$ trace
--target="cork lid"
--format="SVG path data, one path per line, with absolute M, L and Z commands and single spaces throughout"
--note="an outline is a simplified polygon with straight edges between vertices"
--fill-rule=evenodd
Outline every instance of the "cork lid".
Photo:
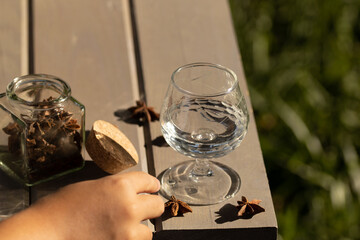
M 139 159 L 137 152 L 131 141 L 127 138 L 125 134 L 120 131 L 117 127 L 112 124 L 102 120 L 98 120 L 93 123 L 91 131 L 86 141 L 86 149 L 90 156 L 97 165 L 102 169 L 107 172 L 111 174 L 115 174 L 120 172 L 137 164 Z

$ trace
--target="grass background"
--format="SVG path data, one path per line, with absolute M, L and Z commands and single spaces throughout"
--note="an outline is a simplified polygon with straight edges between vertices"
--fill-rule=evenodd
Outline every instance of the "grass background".
M 279 225 L 279 239 L 360 239 L 360 163 L 359 159 L 360 147 L 360 0 L 229 0 L 246 76 L 254 109 L 260 139 Z

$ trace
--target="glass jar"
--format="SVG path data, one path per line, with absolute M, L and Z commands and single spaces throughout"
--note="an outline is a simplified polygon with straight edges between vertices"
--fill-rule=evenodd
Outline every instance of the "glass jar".
M 55 76 L 39 74 L 16 77 L 8 86 L 5 93 L 0 94 L 0 166 L 7 174 L 28 186 L 31 186 L 80 169 L 84 166 L 85 110 L 84 106 L 71 96 L 71 90 L 68 84 Z

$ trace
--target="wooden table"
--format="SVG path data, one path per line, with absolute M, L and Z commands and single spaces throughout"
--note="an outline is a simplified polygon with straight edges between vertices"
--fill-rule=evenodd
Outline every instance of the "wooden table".
M 170 148 L 158 146 L 154 140 L 161 135 L 159 123 L 153 122 L 140 127 L 120 120 L 118 116 L 119 111 L 134 105 L 136 100 L 142 99 L 159 111 L 172 73 L 178 66 L 197 61 L 218 63 L 232 69 L 237 74 L 246 97 L 251 117 L 248 134 L 240 146 L 235 151 L 219 160 L 230 166 L 240 174 L 242 183 L 240 191 L 234 198 L 220 204 L 209 206 L 193 207 L 193 213 L 180 217 L 165 219 L 155 219 L 154 224 L 146 222 L 155 232 L 155 239 L 239 239 L 243 237 L 249 239 L 277 239 L 277 223 L 257 133 L 251 105 L 228 4 L 226 0 L 18 0 L 0 0 L 0 90 L 5 91 L 6 86 L 14 77 L 31 73 L 46 73 L 60 77 L 70 84 L 73 95 L 86 106 L 86 127 L 88 131 L 95 120 L 101 119 L 111 122 L 120 128 L 131 140 L 139 153 L 140 163 L 128 171 L 141 170 L 157 176 L 168 167 L 181 161 L 185 158 Z M 41 197 L 54 191 L 60 187 L 73 182 L 105 176 L 86 154 L 87 163 L 83 170 L 31 188 L 19 186 L 0 171 L 0 217 L 5 218 L 9 213 L 23 209 Z M 242 195 L 263 200 L 261 204 L 267 211 L 249 219 L 236 219 L 230 212 Z

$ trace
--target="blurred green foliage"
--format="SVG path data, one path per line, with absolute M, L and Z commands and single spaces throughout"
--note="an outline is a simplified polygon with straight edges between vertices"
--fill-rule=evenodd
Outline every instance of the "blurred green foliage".
M 360 0 L 354 0 L 229 0 L 255 115 L 265 162 L 267 169 L 279 226 L 279 239 L 360 239 L 360 163 L 359 159 L 360 149 Z

